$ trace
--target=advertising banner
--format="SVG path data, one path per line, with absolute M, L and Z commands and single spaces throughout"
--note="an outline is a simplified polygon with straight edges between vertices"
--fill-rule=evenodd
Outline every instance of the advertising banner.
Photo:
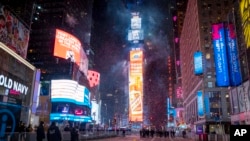
M 239 10 L 241 15 L 242 27 L 243 32 L 246 45 L 247 45 L 247 49 L 248 48 L 250 47 L 250 26 L 249 22 L 250 14 L 249 15 L 250 11 L 250 4 L 249 0 L 241 0 L 240 3 L 240 10 Z
M 134 29 L 132 30 L 137 29 L 141 29 L 141 18 L 137 15 L 135 16 L 133 16 L 131 20 L 131 29 Z
M 132 121 L 143 121 L 143 114 L 142 116 L 143 110 L 143 69 L 143 52 L 140 50 L 131 50 L 130 53 L 130 60 L 129 79 L 129 104 L 130 108 L 129 113 L 129 120 Z
M 54 48 L 54 56 L 60 57 L 71 61 L 72 62 L 76 63 L 79 67 L 79 70 L 85 74 L 87 77 L 88 64 L 88 60 L 86 55 L 83 49 L 80 41 L 74 36 L 64 31 L 57 29 L 56 30 L 56 34 Z
M 203 97 L 203 93 L 200 89 L 200 91 L 197 91 L 197 103 L 198 115 L 201 119 L 202 118 L 205 116 L 204 113 L 204 106 Z
M 217 86 L 229 86 L 229 76 L 227 58 L 227 54 L 225 40 L 225 30 L 222 23 L 220 24 L 213 24 L 212 27 L 212 36 L 214 52 L 214 56 L 216 75 L 216 82 Z
M 88 70 L 88 75 L 87 76 L 89 83 L 90 87 L 98 86 L 100 82 L 100 73 L 97 72 L 92 70 Z
M 198 51 L 194 53 L 194 71 L 195 75 L 199 75 L 203 74 L 203 65 L 202 52 Z
M 231 86 L 236 86 L 241 84 L 242 82 L 242 76 L 241 76 L 239 60 L 238 51 L 236 40 L 236 37 L 235 28 L 233 24 L 229 24 L 228 26 L 227 24 L 226 33 L 227 49 L 227 53 L 229 65 L 229 69 L 230 83 Z
M 6 7 L 0 4 L 0 42 L 4 43 L 7 46 L 15 52 L 25 59 L 26 59 L 27 54 L 27 50 L 29 41 L 29 33 L 30 33 L 28 28 L 24 26 L 24 24 L 19 21 Z
M 71 114 L 65 114 L 55 113 L 51 113 L 50 116 L 50 120 L 67 120 L 72 121 L 87 122 L 92 122 L 92 118 L 89 116 L 79 116 Z
M 205 94 L 204 95 L 204 103 L 206 116 L 209 117 L 210 115 L 210 105 L 209 94 L 207 93 Z
M 91 106 L 90 101 L 90 93 L 88 89 L 84 86 L 80 85 L 75 81 L 71 80 L 52 80 L 51 83 L 51 102 L 69 102 L 74 103 L 78 105 L 85 105 L 90 107 Z

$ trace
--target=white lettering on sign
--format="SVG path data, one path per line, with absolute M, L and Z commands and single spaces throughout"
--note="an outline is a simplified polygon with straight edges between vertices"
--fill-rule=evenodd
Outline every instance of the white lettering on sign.
M 235 136 L 242 136 L 247 133 L 247 130 L 245 129 L 236 129 L 234 135 Z
M 13 79 L 6 77 L 8 76 L 0 75 L 0 86 L 3 86 L 9 89 L 12 89 L 26 95 L 28 91 L 28 87 L 16 81 L 12 80 Z

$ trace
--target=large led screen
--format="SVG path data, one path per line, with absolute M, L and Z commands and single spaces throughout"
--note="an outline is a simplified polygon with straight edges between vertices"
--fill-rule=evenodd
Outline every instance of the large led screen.
M 198 51 L 194 53 L 194 71 L 195 75 L 199 75 L 203 74 L 203 65 L 202 52 Z
M 214 52 L 214 56 L 216 75 L 216 82 L 217 86 L 229 86 L 229 76 L 227 58 L 227 54 L 225 40 L 225 29 L 222 23 L 220 24 L 213 24 L 212 27 L 212 36 Z
M 130 53 L 130 60 L 129 79 L 129 106 L 130 108 L 129 113 L 129 120 L 132 121 L 142 121 L 143 119 L 143 52 L 140 50 L 131 50 Z
M 133 16 L 131 20 L 131 29 L 141 29 L 141 18 L 138 16 Z
M 129 30 L 128 33 L 128 41 L 134 41 L 143 40 L 144 39 L 144 35 L 143 30 L 142 30 L 136 29 L 138 30 Z
M 54 48 L 54 56 L 55 56 L 70 60 L 71 62 L 75 62 L 79 67 L 80 71 L 82 71 L 87 77 L 88 64 L 88 60 L 86 55 L 84 51 L 83 50 L 81 43 L 76 37 L 64 31 L 57 29 L 56 30 L 56 34 Z
M 24 26 L 24 24 L 20 22 L 18 18 L 7 9 L 8 8 L 0 4 L 0 42 L 4 43 L 6 45 L 11 49 L 21 56 L 21 57 L 26 58 L 28 45 L 29 41 L 29 32 L 28 28 Z
M 243 33 L 245 38 L 245 42 L 247 46 L 248 49 L 250 46 L 250 23 L 249 25 L 250 13 L 249 15 L 250 11 L 250 4 L 249 0 L 241 0 L 240 3 L 240 9 L 242 24 Z
M 232 86 L 236 86 L 242 83 L 242 79 L 240 70 L 239 57 L 236 39 L 236 36 L 235 29 L 233 24 L 229 24 L 228 26 L 227 24 L 226 33 L 227 49 L 228 60 L 229 68 L 230 85 Z
M 50 117 L 50 120 L 64 120 L 75 121 L 86 122 L 90 122 L 92 121 L 91 114 L 91 109 L 89 107 L 75 104 L 67 102 L 53 102 L 52 105 Z
M 51 102 L 69 102 L 74 103 L 80 105 L 85 105 L 91 107 L 90 100 L 90 93 L 88 89 L 84 86 L 80 85 L 75 81 L 71 80 L 52 80 L 51 83 Z

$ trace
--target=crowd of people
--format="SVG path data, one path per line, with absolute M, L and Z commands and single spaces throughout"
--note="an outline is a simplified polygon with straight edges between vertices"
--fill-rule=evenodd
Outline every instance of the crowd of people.
M 142 128 L 140 131 L 140 137 L 151 137 L 153 138 L 154 136 L 163 137 L 169 137 L 174 138 L 176 135 L 176 131 L 173 129 L 166 130 L 161 128 L 158 129 L 154 128 Z M 185 137 L 186 133 L 183 132 L 183 137 Z
M 52 122 L 51 124 L 47 130 L 47 133 L 44 126 L 44 122 L 42 121 L 41 121 L 38 127 L 34 129 L 33 129 L 31 124 L 26 127 L 25 124 L 26 123 L 20 122 L 19 125 L 19 132 L 21 141 L 25 141 L 26 139 L 26 134 L 29 132 L 36 132 L 36 137 L 37 141 L 42 141 L 46 139 L 47 137 L 47 141 L 62 141 L 62 135 L 60 130 L 58 126 L 57 126 L 55 122 Z M 64 130 L 66 133 L 67 131 L 70 132 L 71 141 L 79 141 L 78 134 L 78 128 L 76 127 L 72 127 L 66 126 Z

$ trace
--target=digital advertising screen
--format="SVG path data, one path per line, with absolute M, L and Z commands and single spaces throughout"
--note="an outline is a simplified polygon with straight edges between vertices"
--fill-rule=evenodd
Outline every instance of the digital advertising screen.
M 135 29 L 137 30 L 129 30 L 128 33 L 128 41 L 143 40 L 144 38 L 144 34 L 143 30 L 139 29 Z
M 131 29 L 141 29 L 141 18 L 137 15 L 136 15 L 132 17 L 131 20 Z
M 68 102 L 80 105 L 85 105 L 90 107 L 91 106 L 90 99 L 90 93 L 88 89 L 84 86 L 80 85 L 75 81 L 71 80 L 51 80 L 51 102 Z
M 204 106 L 203 97 L 203 93 L 200 89 L 200 91 L 197 91 L 197 103 L 198 115 L 201 119 L 202 118 L 205 116 L 204 113 Z
M 75 63 L 79 66 L 79 70 L 82 71 L 87 77 L 88 64 L 88 60 L 86 55 L 83 49 L 80 41 L 74 36 L 62 30 L 58 29 L 56 29 L 56 33 L 54 47 L 54 56 L 60 57 Z
M 91 110 L 90 108 L 86 106 L 82 106 L 67 102 L 53 102 L 52 105 L 50 116 L 50 120 L 64 120 L 75 121 L 86 122 L 90 122 L 92 121 L 91 114 Z
M 198 51 L 194 53 L 194 71 L 195 75 L 199 75 L 203 74 L 203 60 L 202 55 L 203 57 L 202 52 Z
M 227 53 L 225 41 L 225 29 L 223 23 L 219 23 L 221 24 L 213 24 L 212 27 L 212 40 L 214 51 L 214 58 L 216 74 L 216 82 L 217 86 L 223 86 L 221 87 L 229 86 L 230 84 L 229 77 Z
M 225 34 L 226 33 L 227 51 L 228 61 L 229 67 L 230 85 L 232 86 L 236 86 L 241 84 L 242 82 L 242 78 L 240 70 L 239 56 L 238 51 L 236 39 L 236 35 L 235 28 L 233 24 L 228 24 L 226 30 Z
M 27 27 L 25 27 L 23 23 L 5 6 L 0 4 L 0 42 L 4 43 L 6 45 L 15 52 L 25 59 L 27 55 L 27 51 L 29 40 L 30 31 L 29 31 Z
M 242 28 L 245 40 L 245 42 L 247 46 L 248 49 L 250 46 L 250 23 L 249 25 L 250 13 L 249 15 L 250 11 L 250 4 L 249 0 L 241 0 L 240 3 L 240 11 L 242 24 Z
M 143 121 L 143 80 L 143 54 L 142 50 L 131 50 L 130 53 L 130 60 L 129 79 L 129 108 L 130 106 L 129 115 L 129 120 L 132 121 Z
M 88 70 L 88 74 L 87 77 L 89 81 L 90 87 L 93 87 L 99 85 L 100 81 L 100 73 L 96 72 L 97 71 Z

